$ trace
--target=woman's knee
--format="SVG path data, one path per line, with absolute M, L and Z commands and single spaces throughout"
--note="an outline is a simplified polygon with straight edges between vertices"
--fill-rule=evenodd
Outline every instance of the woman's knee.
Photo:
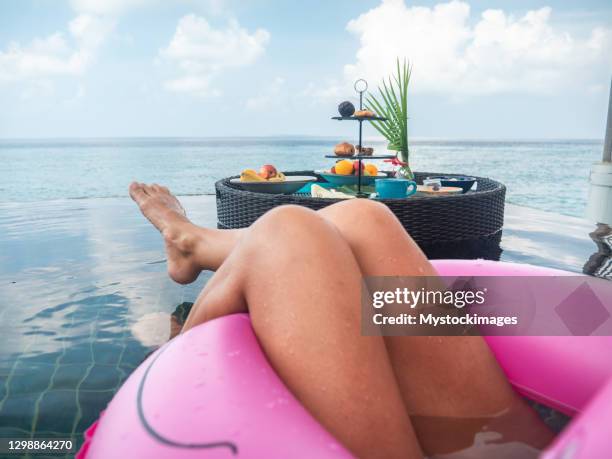
M 251 228 L 254 230 L 265 231 L 269 233 L 283 233 L 288 230 L 294 231 L 304 229 L 305 226 L 311 224 L 317 224 L 319 217 L 313 210 L 301 206 L 293 205 L 284 205 L 272 209 L 267 212 L 256 221 Z
M 285 220 L 290 221 L 292 220 L 316 217 L 316 212 L 309 208 L 297 205 L 287 204 L 289 205 L 282 205 L 274 208 L 265 213 L 259 220 Z
M 345 201 L 346 211 L 350 212 L 369 220 L 395 218 L 394 214 L 390 210 L 385 204 L 369 199 L 353 199 Z
M 368 199 L 351 199 L 329 208 L 328 216 L 346 237 L 352 238 L 363 236 L 371 237 L 373 235 L 381 236 L 390 232 L 397 234 L 397 231 L 405 231 L 398 219 L 387 206 L 379 202 Z
M 301 206 L 293 205 L 286 205 L 277 207 L 269 211 L 257 220 L 250 229 L 252 238 L 267 246 L 290 246 L 295 251 L 301 251 L 307 246 L 328 244 L 330 239 L 341 237 L 334 226 L 315 211 Z

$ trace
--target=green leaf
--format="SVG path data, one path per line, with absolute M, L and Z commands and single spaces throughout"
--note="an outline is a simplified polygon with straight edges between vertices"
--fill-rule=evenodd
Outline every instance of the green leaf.
M 409 82 L 411 76 L 412 68 L 409 62 L 405 57 L 401 63 L 399 57 L 396 60 L 396 68 L 394 73 L 382 81 L 378 88 L 378 95 L 369 94 L 366 99 L 366 106 L 381 116 L 387 118 L 386 122 L 373 121 L 372 124 L 377 130 L 381 134 L 389 141 L 389 148 L 401 152 L 406 155 L 408 154 L 408 102 L 407 104 Z

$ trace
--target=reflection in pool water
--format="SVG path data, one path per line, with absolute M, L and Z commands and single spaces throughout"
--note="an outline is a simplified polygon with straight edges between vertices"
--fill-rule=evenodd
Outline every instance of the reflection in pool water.
M 0 350 L 0 436 L 75 437 L 80 444 L 82 431 L 94 421 L 120 385 L 149 352 L 175 332 L 190 303 L 194 301 L 209 275 L 202 275 L 193 285 L 181 286 L 170 281 L 166 275 L 163 249 L 158 233 L 144 220 L 129 199 L 92 199 L 20 204 L 12 203 L 0 204 L 0 334 L 3 338 Z M 530 263 L 580 272 L 593 247 L 587 235 L 593 227 L 581 220 L 508 205 L 502 247 L 502 260 Z M 182 198 L 189 215 L 197 223 L 208 227 L 216 224 L 214 198 L 208 196 Z

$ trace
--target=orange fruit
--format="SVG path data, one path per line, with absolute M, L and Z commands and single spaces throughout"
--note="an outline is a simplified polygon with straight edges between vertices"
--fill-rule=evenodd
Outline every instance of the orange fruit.
M 349 175 L 353 173 L 353 165 L 351 161 L 349 160 L 340 160 L 342 161 L 338 161 L 335 165 L 335 170 L 336 174 L 343 175 Z
M 373 164 L 366 164 L 365 167 L 365 171 L 368 175 L 373 176 L 377 176 L 378 172 L 378 171 L 377 167 Z

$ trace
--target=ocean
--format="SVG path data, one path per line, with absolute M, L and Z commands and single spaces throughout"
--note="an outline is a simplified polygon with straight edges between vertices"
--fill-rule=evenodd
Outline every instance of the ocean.
M 165 184 L 175 193 L 181 195 L 214 194 L 214 182 L 220 178 L 237 174 L 244 168 L 258 169 L 262 164 L 273 164 L 280 170 L 298 170 L 330 168 L 334 160 L 324 158 L 342 138 L 281 137 L 277 138 L 172 138 L 0 140 L 0 202 L 16 202 L 127 196 L 127 187 L 132 180 Z M 601 158 L 602 140 L 517 141 L 495 140 L 488 141 L 454 140 L 413 140 L 411 144 L 411 165 L 413 170 L 443 173 L 455 173 L 490 177 L 507 185 L 507 202 L 571 216 L 583 217 L 587 198 L 590 165 Z M 364 143 L 375 148 L 375 153 L 384 153 L 386 144 L 379 139 Z

